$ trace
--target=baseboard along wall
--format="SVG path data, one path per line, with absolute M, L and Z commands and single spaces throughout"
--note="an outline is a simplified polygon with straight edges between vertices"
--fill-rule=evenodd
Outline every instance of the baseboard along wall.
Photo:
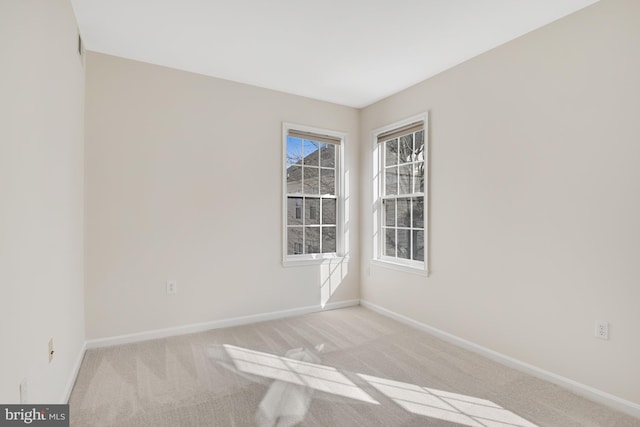
M 640 419 L 640 405 L 595 388 L 545 370 L 495 351 L 459 337 L 392 311 L 365 300 L 360 300 L 360 305 L 380 314 L 416 328 L 457 346 L 472 351 L 497 362 L 533 376 L 560 386 L 586 398 L 613 408 Z
M 64 404 L 68 401 L 86 350 L 91 349 L 205 331 L 213 329 L 231 327 L 330 310 L 360 305 L 375 312 L 428 333 L 450 343 L 482 355 L 492 360 L 568 389 L 577 394 L 621 411 L 640 419 L 640 405 L 570 379 L 508 356 L 420 322 L 367 301 L 354 299 L 326 304 L 324 307 L 318 305 L 218 320 L 213 321 L 110 337 L 85 341 L 75 364 L 72 376 L 68 382 L 62 401 Z
M 70 396 L 81 366 L 86 350 L 167 337 L 205 331 L 213 329 L 224 328 L 301 315 L 359 305 L 360 301 L 356 299 L 329 303 L 324 306 L 311 306 L 232 318 L 181 326 L 110 337 L 85 341 L 80 351 L 60 402 L 66 405 Z
M 71 375 L 66 385 L 62 396 L 60 400 L 60 404 L 67 404 L 74 386 L 82 364 L 87 347 L 86 341 L 81 347 L 73 367 Z
M 205 331 L 215 329 L 237 326 L 295 316 L 359 305 L 360 301 L 357 299 L 329 303 L 324 306 L 317 305 L 258 314 L 254 315 L 243 316 L 200 323 L 174 327 L 160 329 L 91 340 L 86 341 L 86 348 L 90 349 L 142 341 Z

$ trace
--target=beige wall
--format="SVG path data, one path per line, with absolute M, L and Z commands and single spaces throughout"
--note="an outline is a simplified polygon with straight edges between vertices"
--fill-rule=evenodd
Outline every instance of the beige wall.
M 19 403 L 19 383 L 26 378 L 30 402 L 59 403 L 63 398 L 84 341 L 83 294 L 83 134 L 84 70 L 77 54 L 77 26 L 68 0 L 3 0 L 0 4 L 0 203 L 0 270 L 2 277 L 0 304 L 0 403 Z M 48 340 L 54 338 L 54 360 L 48 364 Z
M 321 284 L 328 280 L 318 266 L 286 267 L 281 266 L 282 121 L 347 132 L 346 153 L 350 195 L 358 188 L 358 111 L 350 108 L 92 52 L 87 56 L 86 185 L 86 299 L 87 339 L 92 339 L 321 304 Z M 359 297 L 358 210 L 350 197 L 349 221 L 351 262 L 343 267 L 344 277 L 333 277 L 334 292 L 330 303 Z M 165 280 L 178 280 L 178 294 L 166 296 Z
M 17 403 L 20 380 L 28 379 L 30 402 L 60 402 L 85 338 L 84 304 L 88 339 L 321 304 L 323 282 L 338 285 L 331 302 L 359 297 L 536 366 L 640 404 L 640 367 L 638 261 L 640 250 L 640 170 L 637 166 L 640 103 L 639 4 L 636 0 L 606 0 L 439 75 L 362 111 L 105 55 L 89 53 L 87 84 L 87 146 L 83 154 L 84 71 L 76 54 L 76 24 L 68 0 L 13 0 L 0 2 L 0 94 L 0 271 L 4 272 L 0 308 L 0 402 Z M 331 281 L 318 266 L 281 267 L 281 121 L 349 132 L 347 143 L 349 262 Z M 371 203 L 371 130 L 428 109 L 431 121 L 431 277 L 425 278 L 371 265 L 371 224 L 369 207 Z M 611 321 L 611 341 L 592 338 L 595 319 Z M 53 364 L 46 363 L 47 341 L 53 337 L 57 347 Z M 178 295 L 165 295 L 165 280 L 178 280 Z M 83 263 L 83 207 L 86 217 Z
M 423 111 L 430 111 L 431 157 L 430 232 L 431 276 L 426 278 L 370 265 L 372 241 L 370 213 L 363 209 L 362 233 L 362 298 L 373 303 L 520 360 L 640 404 L 640 308 L 640 220 L 640 119 L 640 2 L 633 0 L 604 0 L 595 5 L 505 45 L 364 109 L 361 116 L 362 206 L 371 206 L 371 130 Z M 594 338 L 594 320 L 607 319 L 611 325 L 609 342 Z

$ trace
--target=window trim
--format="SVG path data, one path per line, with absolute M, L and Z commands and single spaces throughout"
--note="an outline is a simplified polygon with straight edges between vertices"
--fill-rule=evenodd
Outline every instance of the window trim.
M 376 129 L 371 132 L 372 154 L 372 188 L 373 192 L 372 233 L 372 264 L 393 269 L 426 276 L 430 274 L 429 267 L 429 134 L 428 130 L 429 118 L 428 112 L 424 112 Z M 383 217 L 382 208 L 383 184 L 382 151 L 380 147 L 379 136 L 392 135 L 397 131 L 407 128 L 417 122 L 422 122 L 424 133 L 424 191 L 423 195 L 424 217 L 424 261 L 419 261 L 400 259 L 383 255 L 383 230 L 382 223 Z
M 282 122 L 282 161 L 281 165 L 282 175 L 282 192 L 281 196 L 282 202 L 282 263 L 284 267 L 321 264 L 333 260 L 349 260 L 346 255 L 344 201 L 345 187 L 344 189 L 345 175 L 344 148 L 347 138 L 347 133 L 292 123 Z M 336 144 L 336 217 L 336 253 L 329 253 L 289 255 L 287 250 L 287 138 L 291 130 L 301 134 L 310 134 L 332 138 L 339 140 Z

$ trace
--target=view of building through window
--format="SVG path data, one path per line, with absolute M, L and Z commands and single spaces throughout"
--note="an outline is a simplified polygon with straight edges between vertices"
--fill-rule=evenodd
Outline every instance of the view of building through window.
M 321 142 L 291 136 L 287 136 L 286 147 L 286 210 L 286 235 L 287 255 L 322 254 L 337 252 L 337 220 L 337 145 L 330 143 Z
M 382 151 L 381 168 L 383 183 L 381 190 L 382 212 L 381 226 L 382 230 L 382 256 L 387 257 L 424 262 L 424 247 L 425 243 L 424 232 L 424 185 L 425 167 L 424 154 L 425 146 L 423 129 L 418 130 L 414 129 L 403 135 L 395 135 L 391 138 L 380 142 Z

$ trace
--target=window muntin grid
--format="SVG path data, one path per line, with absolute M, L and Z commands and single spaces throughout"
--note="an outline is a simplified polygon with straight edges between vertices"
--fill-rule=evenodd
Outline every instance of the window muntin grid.
M 338 157 L 338 145 L 287 135 L 286 140 L 286 219 L 286 256 L 325 254 L 336 254 L 338 246 L 337 241 Z
M 424 263 L 425 232 L 424 219 L 425 151 L 424 130 L 421 129 L 380 142 L 381 152 L 380 166 L 382 178 L 382 182 L 380 191 L 381 211 L 380 256 L 387 259 L 412 261 Z

